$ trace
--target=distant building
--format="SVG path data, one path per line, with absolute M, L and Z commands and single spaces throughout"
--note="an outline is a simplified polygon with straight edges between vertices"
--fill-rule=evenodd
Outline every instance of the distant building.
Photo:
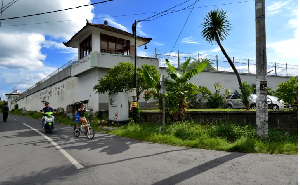
M 13 92 L 9 94 L 5 94 L 6 98 L 7 98 L 8 106 L 10 110 L 14 109 L 15 105 L 16 105 L 18 100 L 19 100 L 19 96 L 21 95 L 21 92 L 17 90 L 14 90 Z

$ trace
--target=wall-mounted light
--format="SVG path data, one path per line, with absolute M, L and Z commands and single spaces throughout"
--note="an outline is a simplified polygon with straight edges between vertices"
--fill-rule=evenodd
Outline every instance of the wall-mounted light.
M 147 49 L 147 45 L 146 44 L 144 49 Z

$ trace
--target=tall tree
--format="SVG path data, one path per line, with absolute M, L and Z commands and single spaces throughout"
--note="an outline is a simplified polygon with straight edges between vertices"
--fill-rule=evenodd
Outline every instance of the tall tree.
M 132 89 L 134 70 L 134 65 L 130 62 L 120 62 L 120 63 L 116 65 L 112 68 L 108 70 L 108 72 L 105 76 L 104 78 L 99 79 L 99 83 L 95 85 L 93 89 L 96 93 L 103 94 L 107 92 L 112 94 L 115 93 L 119 92 L 128 91 L 131 87 Z M 146 86 L 145 80 L 143 76 L 143 69 L 146 69 L 150 74 L 156 81 L 159 81 L 160 75 L 157 69 L 154 65 L 142 64 L 141 68 L 137 68 L 137 100 L 139 100 L 140 94 L 144 91 L 148 89 L 148 86 Z
M 225 50 L 221 43 L 221 41 L 225 40 L 228 35 L 228 33 L 231 29 L 231 25 L 228 20 L 227 17 L 226 13 L 224 10 L 220 10 L 216 9 L 218 10 L 213 10 L 208 13 L 204 19 L 205 19 L 205 21 L 202 25 L 203 29 L 202 31 L 202 35 L 209 43 L 213 44 L 214 41 L 216 41 L 220 48 L 222 52 L 228 61 L 230 65 L 237 77 L 240 89 L 241 89 L 242 94 L 245 94 L 245 90 L 244 90 L 240 76 L 233 62 Z M 243 99 L 243 103 L 245 106 L 248 111 L 250 109 L 249 104 L 249 100 L 247 99 Z

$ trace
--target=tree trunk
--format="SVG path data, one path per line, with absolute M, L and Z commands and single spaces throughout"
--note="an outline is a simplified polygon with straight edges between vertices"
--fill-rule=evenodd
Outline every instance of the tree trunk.
M 244 94 L 244 88 L 243 88 L 240 76 L 237 70 L 234 65 L 234 64 L 230 58 L 221 44 L 219 37 L 217 36 L 216 40 L 222 52 L 225 56 L 233 70 L 237 77 L 240 89 L 241 89 L 242 94 Z M 247 110 L 249 110 L 250 109 L 249 104 L 249 100 L 247 99 L 244 101 L 243 99 L 243 104 L 244 104 Z

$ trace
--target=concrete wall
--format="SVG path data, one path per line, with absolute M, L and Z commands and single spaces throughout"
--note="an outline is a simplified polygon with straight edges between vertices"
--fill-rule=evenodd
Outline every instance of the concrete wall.
M 75 63 L 71 65 L 71 76 L 76 76 L 90 69 L 91 67 L 91 63 L 90 56 L 92 55 L 88 55 L 83 58 L 79 60 Z
M 9 108 L 9 110 L 15 109 L 14 108 L 16 104 L 17 104 L 15 100 L 20 96 L 18 95 L 11 95 L 7 96 L 7 104 Z
M 71 66 L 70 71 L 71 75 L 76 77 L 68 78 L 58 83 L 53 84 L 55 78 L 59 79 L 59 75 L 54 76 L 50 79 L 44 82 L 48 87 L 32 94 L 24 98 L 20 99 L 18 103 L 20 108 L 25 107 L 29 110 L 40 110 L 43 105 L 41 102 L 45 97 L 45 101 L 49 101 L 53 108 L 63 107 L 65 109 L 67 105 L 76 102 L 86 100 L 90 100 L 89 104 L 89 108 L 96 110 L 102 109 L 107 110 L 108 108 L 108 93 L 102 94 L 97 94 L 93 91 L 93 87 L 97 84 L 99 79 L 104 77 L 109 69 L 120 62 L 130 62 L 134 63 L 134 57 L 121 55 L 107 54 L 96 52 L 92 52 L 90 55 L 80 60 Z M 198 85 L 205 86 L 214 93 L 215 91 L 213 84 L 219 82 L 222 86 L 224 88 L 229 88 L 233 93 L 235 89 L 239 89 L 237 79 L 235 73 L 221 72 L 202 72 L 194 77 L 189 81 Z M 139 67 L 143 64 L 150 64 L 156 66 L 161 74 L 167 75 L 166 68 L 159 68 L 159 63 L 157 59 L 144 57 L 137 57 L 137 66 Z M 268 87 L 275 89 L 277 89 L 277 85 L 282 82 L 288 80 L 288 77 L 272 76 L 268 76 Z M 256 83 L 256 76 L 249 74 L 241 74 L 241 79 L 249 84 Z M 146 103 L 142 94 L 139 101 L 142 108 L 156 106 L 156 102 L 152 99 Z M 222 93 L 226 92 L 223 88 L 221 92 Z
M 254 111 L 215 111 L 202 111 L 200 112 L 194 111 L 187 113 L 187 119 L 193 120 L 197 123 L 207 125 L 217 124 L 221 122 L 230 122 L 235 123 L 241 125 L 256 125 L 256 112 Z M 268 124 L 269 128 L 280 129 L 289 131 L 298 130 L 298 123 L 297 112 L 287 111 L 269 111 L 268 114 Z M 157 123 L 161 118 L 158 112 L 149 111 L 147 112 L 141 112 L 141 122 L 152 123 Z
M 76 91 L 76 96 L 79 102 L 80 101 L 89 100 L 88 107 L 90 109 L 98 110 L 99 102 L 99 95 L 94 92 L 96 91 L 93 91 L 93 87 L 98 83 L 99 77 L 98 69 L 96 68 L 94 68 L 90 70 L 79 75 L 78 76 L 78 83 Z
M 215 90 L 213 86 L 214 83 L 219 82 L 224 89 L 221 90 L 221 93 L 225 93 L 225 88 L 226 88 L 230 89 L 232 93 L 237 89 L 240 93 L 239 89 L 238 82 L 236 75 L 234 73 L 224 72 L 202 72 L 197 75 L 191 78 L 189 82 L 194 83 L 199 86 L 204 86 L 208 88 L 211 92 L 215 92 Z M 278 88 L 277 85 L 282 82 L 288 80 L 288 77 L 276 76 L 268 76 L 267 79 L 268 87 L 270 87 L 276 90 Z M 251 85 L 253 83 L 257 84 L 256 83 L 256 75 L 248 74 L 240 74 L 241 80 L 246 82 Z M 159 71 L 162 75 L 168 76 L 166 70 L 166 68 L 160 68 Z
M 91 56 L 91 60 L 94 60 L 94 58 L 96 62 L 98 67 L 105 68 L 112 68 L 120 62 L 132 62 L 134 65 L 134 56 L 128 55 L 115 54 L 101 53 L 95 52 L 95 54 Z M 137 57 L 137 67 L 141 67 L 143 63 L 144 64 L 148 64 L 156 66 L 158 69 L 159 67 L 159 63 L 158 59 L 154 58 L 146 57 Z M 91 62 L 92 64 L 95 62 Z
M 99 52 L 101 51 L 100 44 L 100 33 L 96 31 L 93 31 L 92 34 L 92 51 L 96 51 Z
M 56 109 L 57 108 L 61 107 L 65 109 L 66 110 L 67 105 L 68 105 L 80 100 L 77 98 L 76 93 L 78 85 L 78 78 L 76 77 L 71 77 L 67 79 L 54 85 L 28 96 L 18 101 L 19 107 L 20 108 L 26 107 L 27 110 L 33 111 L 37 111 L 41 110 L 44 106 L 44 103 L 40 102 L 44 100 L 49 102 L 51 107 Z

